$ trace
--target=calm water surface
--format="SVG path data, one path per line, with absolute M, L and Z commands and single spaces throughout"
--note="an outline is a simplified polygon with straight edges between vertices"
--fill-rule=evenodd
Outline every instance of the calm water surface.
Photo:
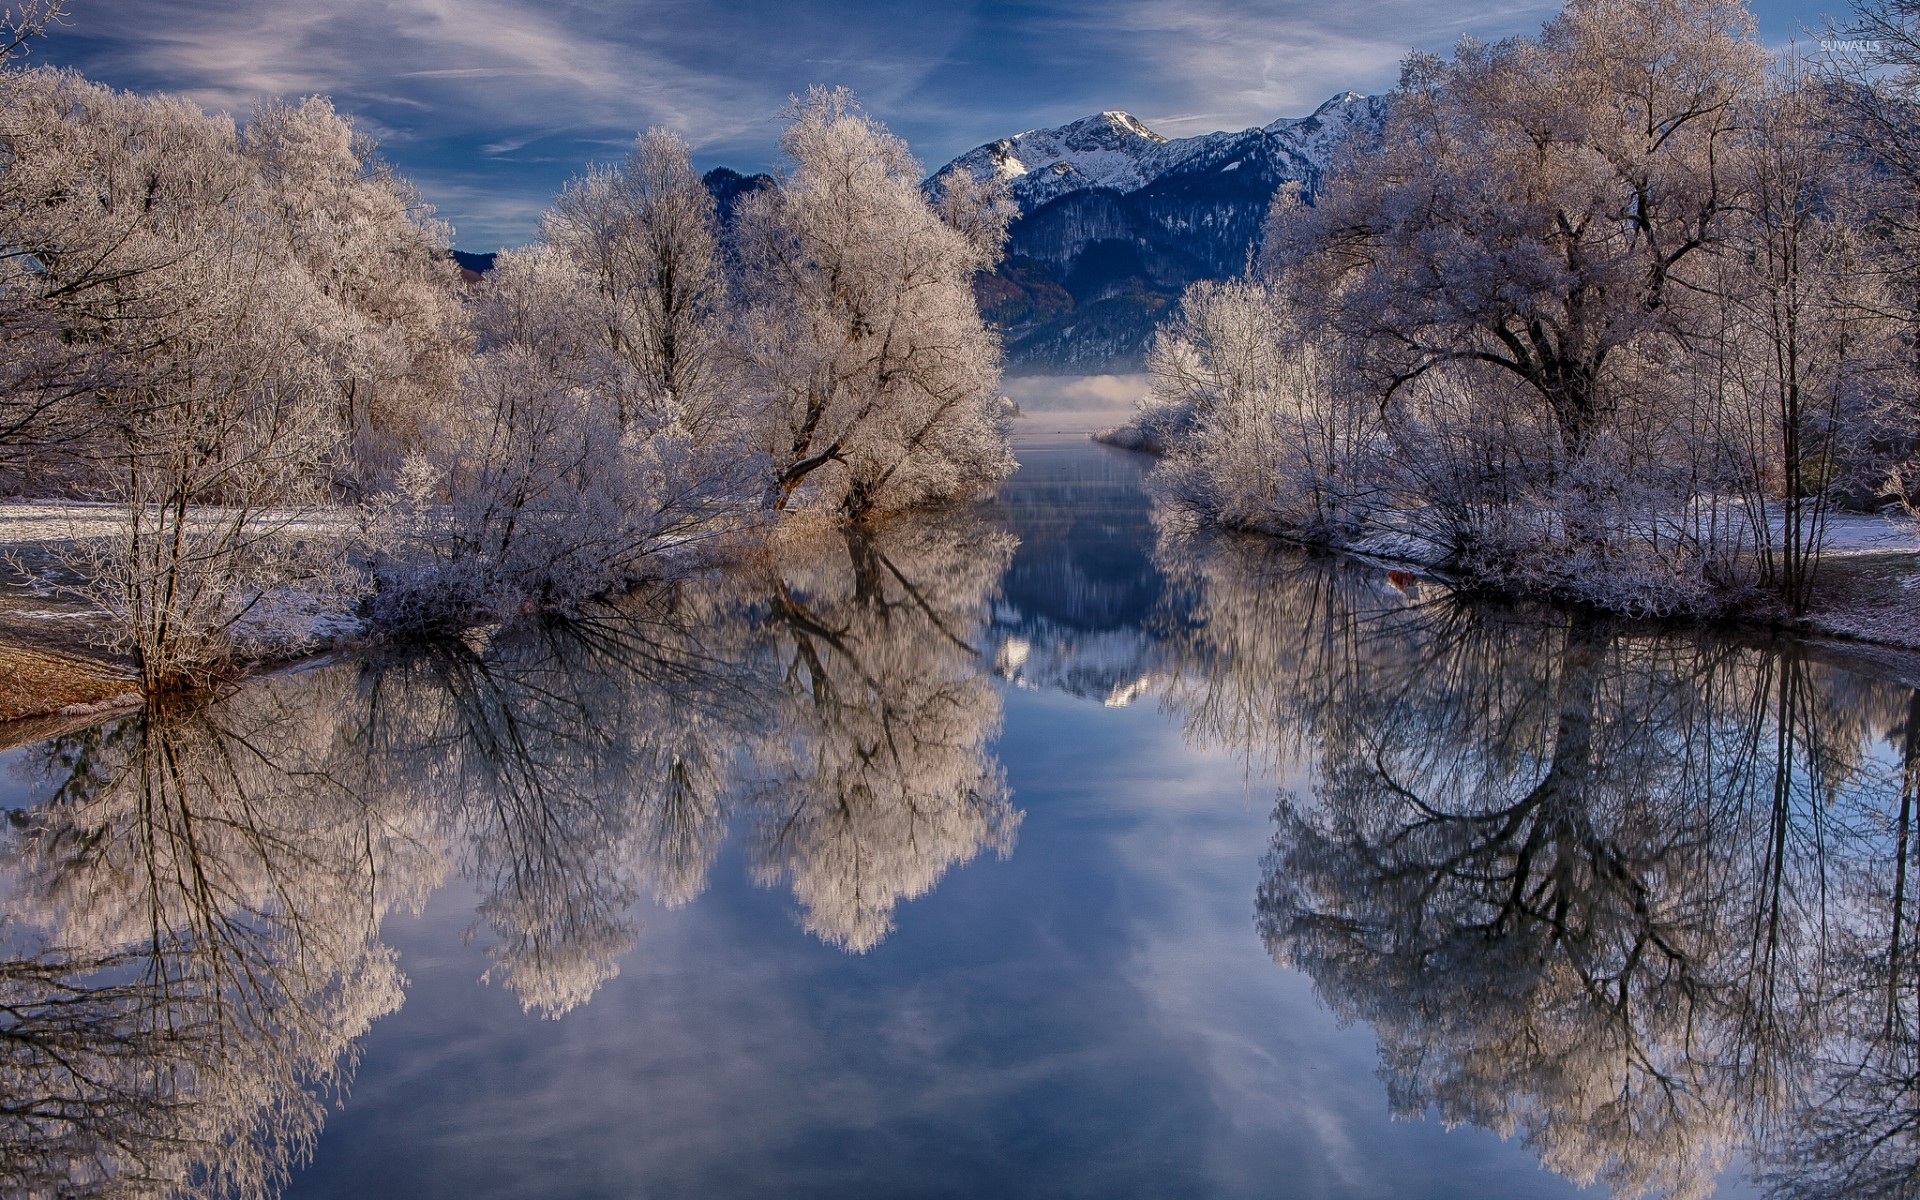
M 1577 1194 L 1909 1196 L 1920 1179 L 1920 994 L 1911 863 L 1920 700 L 1899 682 L 1798 649 L 1516 609 L 1461 606 L 1383 571 L 1155 525 L 1138 459 L 1085 441 L 1086 416 L 1044 412 L 1021 423 L 1021 470 L 994 504 L 819 543 L 576 623 L 332 665 L 259 683 L 214 706 L 127 719 L 10 752 L 0 889 L 8 960 L 0 964 L 0 1166 L 9 1193 L 130 1195 L 189 1187 L 298 1197 L 967 1196 L 1559 1197 Z

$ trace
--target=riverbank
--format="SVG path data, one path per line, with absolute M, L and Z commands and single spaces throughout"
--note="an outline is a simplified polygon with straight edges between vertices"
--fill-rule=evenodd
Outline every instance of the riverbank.
M 1890 647 L 1920 653 L 1920 559 L 1920 554 L 1913 551 L 1861 550 L 1836 552 L 1824 558 L 1819 570 L 1813 606 L 1807 618 L 1809 630 L 1830 637 Z
M 105 615 L 49 582 L 63 569 L 54 544 L 76 535 L 110 533 L 118 513 L 108 505 L 0 503 L 0 744 L 18 744 L 15 728 L 25 722 L 71 720 L 139 703 L 134 665 L 102 651 Z M 1880 518 L 1842 514 L 1835 523 L 1812 613 L 1799 623 L 1749 616 L 1715 623 L 1765 636 L 1783 636 L 1821 645 L 1825 650 L 1920 685 L 1920 623 L 1913 618 L 1920 596 L 1920 551 L 1911 548 L 1911 534 Z M 1096 440 L 1112 447 L 1111 427 L 1131 412 L 1147 381 L 1138 376 L 1100 376 L 1009 381 L 1009 389 L 1025 414 L 1013 424 L 1017 446 Z M 1446 584 L 1445 573 L 1405 540 L 1383 535 L 1343 551 L 1389 572 L 1405 571 Z M 349 630 L 336 629 L 287 658 L 257 664 L 267 669 L 355 641 Z M 1111 452 L 1125 456 L 1138 448 L 1123 446 Z
M 1893 669 L 1907 681 L 1920 681 L 1920 549 L 1912 526 L 1868 513 L 1831 513 L 1814 594 L 1807 616 L 1796 621 L 1754 610 L 1720 617 L 1713 624 L 1806 639 L 1834 647 L 1871 647 L 1875 652 L 1863 656 L 1879 669 Z M 1329 547 L 1331 551 L 1382 564 L 1386 570 L 1404 570 L 1452 585 L 1429 540 L 1385 528 L 1350 545 Z M 1163 448 L 1131 422 L 1093 430 L 1089 436 L 1100 444 L 1151 459 L 1160 458 Z
M 87 724 L 103 715 L 140 704 L 137 680 L 118 663 L 84 653 L 62 652 L 0 642 L 0 750 L 51 735 L 68 721 Z
M 79 572 L 91 558 L 81 550 L 106 543 L 126 530 L 124 506 L 73 500 L 0 500 L 0 748 L 49 734 L 16 734 L 17 723 L 85 718 L 140 704 L 142 695 L 137 662 L 117 649 L 115 622 Z M 289 582 L 265 591 L 233 629 L 233 655 L 222 669 L 238 681 L 359 645 L 380 634 L 357 608 L 360 596 L 351 585 L 313 588 Z M 356 520 L 345 508 L 311 513 L 267 512 L 277 529 L 303 539 L 336 538 L 345 543 L 357 531 Z M 664 550 L 677 562 L 701 560 L 704 550 L 683 539 Z M 349 572 L 367 569 L 355 551 L 348 550 Z

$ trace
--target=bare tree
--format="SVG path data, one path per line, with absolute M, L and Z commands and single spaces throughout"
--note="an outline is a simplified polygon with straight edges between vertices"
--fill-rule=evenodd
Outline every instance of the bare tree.
M 1870 240 L 1863 236 L 1858 163 L 1836 132 L 1836 110 L 1826 90 L 1790 55 L 1779 62 L 1767 89 L 1754 101 L 1748 129 L 1730 157 L 1730 182 L 1739 204 L 1725 253 L 1718 256 L 1716 294 L 1722 317 L 1717 332 L 1697 343 L 1710 367 L 1695 373 L 1712 392 L 1699 407 L 1725 423 L 1719 437 L 1702 430 L 1699 441 L 1723 441 L 1740 477 L 1726 482 L 1744 497 L 1745 518 L 1764 581 L 1797 617 L 1811 602 L 1831 507 L 1849 485 L 1861 448 L 1854 439 L 1874 424 L 1872 409 L 1881 378 L 1900 357 L 1896 321 L 1888 319 L 1886 289 L 1872 263 Z
M 1315 207 L 1295 209 L 1299 230 L 1271 248 L 1277 259 L 1305 261 L 1307 286 L 1325 289 L 1334 322 L 1367 338 L 1379 376 L 1390 392 L 1445 362 L 1480 364 L 1517 377 L 1540 398 L 1573 455 L 1603 426 L 1618 397 L 1607 385 L 1615 353 L 1650 350 L 1677 337 L 1693 270 L 1719 238 L 1731 194 L 1723 177 L 1725 150 L 1735 136 L 1741 103 L 1760 83 L 1764 65 L 1745 7 L 1716 0 L 1574 0 L 1533 39 L 1460 44 L 1453 62 L 1420 53 L 1407 58 L 1383 142 L 1363 149 L 1324 182 Z
M 0 65 L 5 64 L 13 55 L 26 53 L 32 40 L 45 34 L 51 26 L 61 23 L 67 14 L 67 0 L 24 0 L 19 4 L 0 11 Z

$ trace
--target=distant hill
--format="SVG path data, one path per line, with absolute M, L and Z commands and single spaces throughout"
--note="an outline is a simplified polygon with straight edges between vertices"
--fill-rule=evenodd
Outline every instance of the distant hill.
M 718 219 L 722 228 L 727 229 L 732 226 L 735 207 L 740 199 L 757 191 L 776 186 L 773 177 L 764 173 L 745 175 L 726 167 L 719 167 L 709 171 L 702 177 L 702 181 L 714 199 Z
M 1000 327 L 1007 341 L 1010 370 L 1031 372 L 1139 369 L 1155 326 L 1187 284 L 1199 279 L 1227 277 L 1242 270 L 1257 241 L 1274 192 L 1283 182 L 1298 181 L 1312 193 L 1339 146 L 1356 133 L 1372 137 L 1384 121 L 1386 98 L 1347 93 L 1329 100 L 1305 118 L 1281 119 L 1261 128 L 1165 139 L 1125 112 L 1107 111 L 1055 129 L 1032 130 L 976 148 L 947 165 L 1008 180 L 1022 213 L 1012 226 L 1006 263 L 977 287 L 983 313 Z
M 449 251 L 449 255 L 456 264 L 463 282 L 470 286 L 479 284 L 495 265 L 497 252 L 473 252 L 454 249 Z

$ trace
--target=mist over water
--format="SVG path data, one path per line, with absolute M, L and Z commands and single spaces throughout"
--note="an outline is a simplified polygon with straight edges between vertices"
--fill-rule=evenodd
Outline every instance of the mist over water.
M 1142 459 L 1086 439 L 1123 416 L 1137 380 L 1011 380 L 1020 468 L 993 502 L 829 537 L 572 620 L 349 660 L 258 681 L 211 704 L 156 709 L 8 752 L 10 820 L 0 850 L 0 1174 L 14 1193 L 356 1196 L 904 1195 L 1565 1196 L 1572 1195 L 1906 1195 L 1919 1171 L 1920 977 L 1912 946 L 1920 694 L 1899 678 L 1806 647 L 1596 619 L 1546 607 L 1469 605 L 1396 573 L 1248 539 L 1194 536 L 1155 517 Z

